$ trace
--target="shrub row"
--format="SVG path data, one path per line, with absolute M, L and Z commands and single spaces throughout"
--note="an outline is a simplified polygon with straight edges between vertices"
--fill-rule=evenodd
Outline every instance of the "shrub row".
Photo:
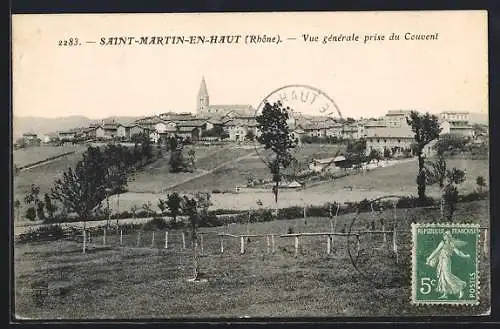
M 277 216 L 273 216 L 273 211 L 269 209 L 262 209 L 251 211 L 240 211 L 227 214 L 227 210 L 219 209 L 209 212 L 207 215 L 200 218 L 199 227 L 214 227 L 221 226 L 228 223 L 250 223 L 271 221 L 275 219 L 280 220 L 299 218 L 303 216 L 304 207 L 294 206 L 278 210 Z M 335 216 L 338 207 L 338 215 L 342 215 L 355 212 L 370 212 L 373 205 L 373 211 L 380 211 L 393 208 L 393 201 L 384 199 L 371 203 L 369 199 L 364 199 L 359 202 L 351 202 L 340 204 L 335 202 L 326 204 L 322 206 L 313 206 L 307 207 L 307 217 L 324 217 Z M 55 224 L 51 225 L 39 227 L 17 237 L 16 242 L 21 243 L 25 242 L 57 240 L 66 236 L 76 237 L 81 235 L 81 230 L 72 228 L 63 230 L 60 225 Z M 165 220 L 163 217 L 155 217 L 144 224 L 126 224 L 120 225 L 120 229 L 126 234 L 140 230 L 150 231 L 159 230 L 165 230 L 185 228 L 185 224 L 181 219 L 175 222 Z M 410 208 L 428 206 L 437 206 L 439 201 L 429 197 L 421 203 L 415 196 L 400 197 L 397 203 L 397 208 Z M 459 202 L 469 202 L 487 199 L 489 196 L 489 191 L 476 191 L 459 197 Z M 103 228 L 88 228 L 89 234 L 95 234 Z

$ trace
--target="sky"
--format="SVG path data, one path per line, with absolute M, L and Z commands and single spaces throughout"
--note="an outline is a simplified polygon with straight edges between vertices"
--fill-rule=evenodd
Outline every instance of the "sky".
M 81 115 L 95 119 L 113 116 L 138 116 L 168 112 L 195 112 L 200 79 L 205 76 L 211 104 L 248 104 L 256 107 L 269 92 L 287 84 L 306 84 L 320 89 L 336 102 L 343 116 L 355 118 L 381 116 L 389 110 L 410 109 L 434 113 L 445 111 L 488 112 L 487 40 L 486 11 L 457 11 L 452 12 L 371 12 L 301 13 L 148 14 L 17 15 L 13 17 L 13 115 L 19 116 L 55 117 Z M 255 35 L 280 36 L 282 43 L 217 45 L 100 46 L 100 37 L 133 36 L 201 35 Z M 341 42 L 322 44 L 323 36 L 357 34 L 362 42 Z M 424 34 L 438 33 L 438 40 L 417 41 L 403 40 L 405 33 Z M 401 35 L 400 41 L 363 41 L 365 35 L 384 35 L 388 37 L 392 32 Z M 57 41 L 77 37 L 83 45 L 75 47 L 60 47 Z M 319 36 L 319 42 L 303 42 L 303 34 Z

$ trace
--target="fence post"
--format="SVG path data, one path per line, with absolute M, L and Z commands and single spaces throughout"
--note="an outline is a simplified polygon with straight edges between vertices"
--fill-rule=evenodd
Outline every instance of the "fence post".
M 398 203 L 394 202 L 393 207 L 394 207 L 393 216 L 394 221 L 393 228 L 393 252 L 395 253 L 396 259 L 396 263 L 398 263 L 399 259 L 397 243 L 397 236 L 396 238 L 397 232 L 396 230 L 397 226 L 397 219 L 396 212 L 397 204 Z
M 245 252 L 245 240 L 243 236 L 240 236 L 240 254 L 244 254 Z
M 360 249 L 360 236 L 358 233 L 356 236 L 357 242 L 357 246 L 356 257 L 360 256 L 359 255 Z
M 152 232 L 152 239 L 151 246 L 153 249 L 154 245 L 155 232 Z
M 166 231 L 165 234 L 165 247 L 163 248 L 167 249 L 168 247 L 168 231 Z
M 396 231 L 396 227 L 394 227 L 393 234 L 393 251 L 396 257 L 396 263 L 398 263 L 398 249 L 397 244 Z
M 83 230 L 83 251 L 81 252 L 85 253 L 86 251 L 86 230 Z
M 104 227 L 103 232 L 103 246 L 107 245 L 106 244 L 106 230 Z
M 331 235 L 327 235 L 327 254 L 330 254 L 331 252 Z
M 268 235 L 266 235 L 267 249 L 267 254 L 271 253 L 270 252 L 270 236 Z
M 186 245 L 185 234 L 186 233 L 182 232 L 182 239 L 183 249 L 186 249 Z
M 385 230 L 385 226 L 386 225 L 382 224 L 383 238 L 383 242 L 384 246 L 385 246 L 387 242 L 387 238 Z
M 220 253 L 223 254 L 224 252 L 223 237 L 223 235 L 219 235 L 220 245 Z
M 299 237 L 297 234 L 295 237 L 295 257 L 299 256 L 298 255 L 299 247 Z
M 200 234 L 200 240 L 201 254 L 204 254 L 203 237 L 203 234 Z
M 120 246 L 124 245 L 123 244 L 123 232 L 124 231 L 120 230 Z
M 483 250 L 485 256 L 487 256 L 488 252 L 488 229 L 485 229 L 484 232 Z
M 274 255 L 275 251 L 275 243 L 274 234 L 271 235 L 272 252 Z

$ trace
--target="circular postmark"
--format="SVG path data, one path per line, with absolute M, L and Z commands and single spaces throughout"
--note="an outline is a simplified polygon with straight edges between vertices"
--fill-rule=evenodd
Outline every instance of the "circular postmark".
M 387 287 L 398 285 L 409 278 L 406 270 L 408 266 L 409 238 L 408 234 L 410 225 L 414 218 L 410 208 L 399 207 L 400 195 L 386 195 L 360 203 L 348 227 L 347 244 L 347 252 L 354 268 L 364 279 L 370 282 L 376 287 Z
M 337 136 L 342 132 L 340 121 L 342 118 L 342 114 L 338 106 L 332 98 L 320 89 L 308 85 L 298 84 L 293 84 L 280 87 L 271 92 L 262 99 L 256 109 L 255 114 L 256 118 L 262 115 L 264 108 L 272 106 L 281 108 L 283 112 L 287 113 L 286 125 L 288 129 L 290 137 L 298 147 L 291 147 L 288 151 L 292 154 L 297 153 L 301 146 L 304 137 L 315 137 L 319 140 L 323 138 Z M 265 148 L 256 138 L 256 150 L 261 159 L 267 164 L 271 163 L 272 159 L 276 154 Z M 257 134 L 262 133 L 257 129 Z

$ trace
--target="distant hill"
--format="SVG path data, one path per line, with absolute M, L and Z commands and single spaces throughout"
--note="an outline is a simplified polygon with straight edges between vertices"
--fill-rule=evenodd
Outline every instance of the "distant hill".
M 23 133 L 27 133 L 48 134 L 71 129 L 73 128 L 86 127 L 93 123 L 103 121 L 111 121 L 113 120 L 120 123 L 128 123 L 138 119 L 141 117 L 126 117 L 116 116 L 98 120 L 89 118 L 84 116 L 70 116 L 66 117 L 53 118 L 33 117 L 13 117 L 13 136 L 14 140 L 22 136 Z

